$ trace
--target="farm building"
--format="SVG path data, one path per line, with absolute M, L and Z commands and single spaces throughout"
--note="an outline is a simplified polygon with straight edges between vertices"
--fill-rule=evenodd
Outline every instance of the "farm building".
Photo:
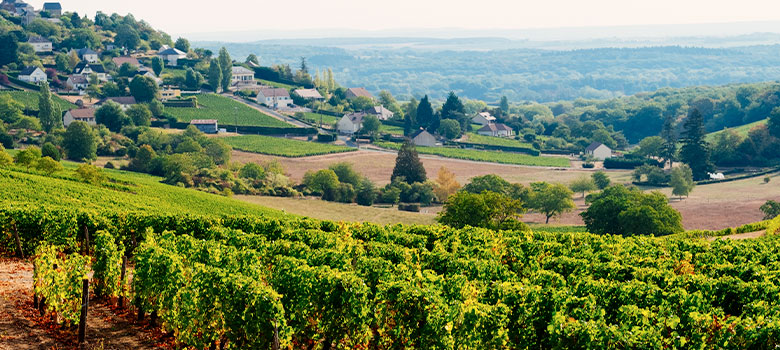
M 491 123 L 484 126 L 477 131 L 479 135 L 499 137 L 508 137 L 513 135 L 514 131 L 509 127 L 504 124 L 500 123 L 494 124 Z
M 218 121 L 214 119 L 197 119 L 191 121 L 189 125 L 194 125 L 197 129 L 204 133 L 214 134 L 218 133 Z
M 357 113 L 353 113 L 347 114 L 342 117 L 337 124 L 337 129 L 340 133 L 345 134 L 353 134 L 360 130 L 362 124 L 363 118 L 368 114 L 361 112 Z
M 476 115 L 476 116 L 472 118 L 472 122 L 478 124 L 485 126 L 486 125 L 491 124 L 495 122 L 496 118 L 492 116 L 489 112 L 481 112 Z
M 603 160 L 607 158 L 612 158 L 612 150 L 607 146 L 601 143 L 597 142 L 592 142 L 585 150 L 585 154 L 591 156 L 596 159 Z
M 44 71 L 37 67 L 31 66 L 32 67 L 27 67 L 22 70 L 18 75 L 18 79 L 26 82 L 35 83 L 43 82 L 47 81 L 47 76 Z
M 436 146 L 436 138 L 431 134 L 423 129 L 422 129 L 413 136 L 412 141 L 416 146 L 423 146 L 432 147 Z
M 81 121 L 85 122 L 90 125 L 96 125 L 95 114 L 95 109 L 89 108 L 81 108 L 79 109 L 72 109 L 66 112 L 63 117 L 63 126 L 67 128 L 72 122 L 77 121 Z

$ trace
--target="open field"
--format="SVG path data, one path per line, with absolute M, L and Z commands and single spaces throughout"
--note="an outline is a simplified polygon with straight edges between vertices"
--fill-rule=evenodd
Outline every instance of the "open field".
M 272 117 L 244 104 L 225 97 L 214 94 L 197 95 L 198 104 L 199 108 L 189 108 L 169 107 L 165 109 L 179 120 L 184 122 L 188 122 L 194 119 L 217 119 L 220 125 L 237 125 L 272 127 L 293 127 L 291 125 Z
M 319 125 L 321 120 L 324 127 L 328 127 L 339 121 L 340 119 L 339 117 L 311 112 L 305 112 L 304 115 L 305 120 L 313 124 Z
M 524 147 L 533 148 L 533 145 L 527 142 L 516 140 L 513 138 L 507 138 L 487 136 L 481 135 L 474 133 L 467 133 L 465 137 L 460 142 L 468 143 L 488 145 L 510 147 Z
M 31 91 L 0 91 L 0 95 L 9 95 L 15 100 L 23 105 L 25 109 L 37 111 L 38 109 L 38 99 L 39 93 Z M 61 98 L 55 94 L 52 94 L 53 101 L 60 106 L 61 111 L 66 111 L 70 109 L 76 108 L 76 105 L 65 100 Z
M 712 141 L 716 135 L 722 133 L 726 130 L 734 130 L 738 134 L 743 137 L 747 136 L 750 130 L 757 126 L 766 124 L 768 119 L 764 119 L 759 121 L 732 128 L 710 133 L 706 135 L 707 141 Z
M 262 196 L 247 196 L 239 195 L 234 198 L 245 202 L 279 210 L 292 214 L 326 220 L 356 222 L 371 222 L 379 224 L 419 224 L 426 225 L 435 224 L 435 215 L 440 209 L 439 207 L 427 208 L 422 208 L 420 213 L 400 211 L 395 207 L 389 208 L 369 207 L 326 201 L 314 198 L 299 199 Z
M 299 157 L 328 154 L 354 151 L 354 148 L 324 143 L 302 141 L 290 139 L 258 135 L 243 135 L 239 136 L 224 137 L 223 140 L 235 149 L 250 152 L 287 157 Z
M 279 88 L 283 88 L 287 90 L 301 88 L 301 86 L 295 86 L 287 84 L 261 79 L 256 79 L 258 80 L 260 84 L 265 85 L 271 86 Z
M 403 127 L 396 126 L 383 123 L 380 126 L 379 131 L 384 133 L 388 133 L 396 135 L 404 135 L 404 131 Z
M 417 146 L 417 152 L 423 154 L 431 154 L 451 158 L 488 162 L 507 164 L 536 166 L 559 167 L 570 167 L 571 163 L 568 158 L 561 157 L 539 156 L 533 156 L 525 154 L 496 151 L 487 151 L 467 149 L 438 147 L 429 147 Z M 384 142 L 376 142 L 375 144 L 380 147 L 394 149 L 398 149 L 402 146 L 398 143 Z

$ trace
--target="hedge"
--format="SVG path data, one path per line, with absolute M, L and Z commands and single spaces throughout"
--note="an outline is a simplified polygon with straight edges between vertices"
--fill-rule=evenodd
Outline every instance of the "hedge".
M 34 84 L 20 80 L 17 78 L 13 77 L 9 75 L 8 77 L 9 81 L 26 88 L 34 90 L 40 90 L 40 85 Z
M 296 86 L 302 86 L 308 89 L 314 88 L 313 84 L 303 84 L 290 80 L 280 77 L 278 73 L 269 67 L 254 67 L 255 77 L 261 79 L 267 80 L 279 83 Z
M 611 157 L 604 160 L 604 168 L 611 169 L 632 169 L 646 164 L 655 166 L 662 167 L 662 162 L 648 158 Z
M 315 128 L 282 127 L 245 126 L 238 126 L 226 124 L 219 124 L 218 126 L 232 132 L 237 130 L 238 133 L 245 134 L 270 135 L 288 135 L 303 136 L 316 135 L 319 131 Z M 185 129 L 191 124 L 187 122 L 176 122 L 172 123 L 168 121 L 151 121 L 151 127 L 165 127 L 167 124 L 169 128 L 177 129 Z
M 528 154 L 534 156 L 539 156 L 540 152 L 539 150 L 527 147 L 514 147 L 493 145 L 479 144 L 458 142 L 456 141 L 452 141 L 447 144 L 452 144 L 464 148 L 490 150 L 508 152 L 521 153 Z
M 317 142 L 322 142 L 327 143 L 332 142 L 337 140 L 337 135 L 335 134 L 317 134 Z

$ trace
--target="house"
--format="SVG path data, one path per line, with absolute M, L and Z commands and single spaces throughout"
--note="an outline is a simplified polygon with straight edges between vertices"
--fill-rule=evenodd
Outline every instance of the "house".
M 345 134 L 353 134 L 359 131 L 362 125 L 363 118 L 368 114 L 361 112 L 357 113 L 352 113 L 344 115 L 337 123 L 337 129 L 340 133 Z
M 426 130 L 422 129 L 415 134 L 414 134 L 412 138 L 412 142 L 417 146 L 436 147 L 436 138 Z
M 112 101 L 120 105 L 123 110 L 127 110 L 131 106 L 137 103 L 133 96 L 122 96 L 118 97 L 109 97 L 102 99 L 95 104 L 101 106 L 107 102 Z
M 179 59 L 185 59 L 187 54 L 175 48 L 168 48 L 164 50 L 160 49 L 163 51 L 159 51 L 157 55 L 164 61 L 172 66 L 176 66 Z
M 181 90 L 176 88 L 166 87 L 160 90 L 161 97 L 160 95 L 160 100 L 165 101 L 181 97 Z
M 76 65 L 72 73 L 74 75 L 80 75 L 88 77 L 94 73 L 100 81 L 108 81 L 109 77 L 102 64 L 97 63 L 93 64 L 82 61 Z
M 256 84 L 254 77 L 254 73 L 253 71 L 241 66 L 233 66 L 231 70 L 231 85 L 245 85 L 250 84 L 248 85 Z
M 287 90 L 282 88 L 263 88 L 258 90 L 257 97 L 256 96 L 258 102 L 267 106 L 274 108 L 286 107 L 290 105 L 292 101 L 289 94 Z
M 119 56 L 121 57 L 116 57 L 112 58 L 112 60 L 117 67 L 117 68 L 121 67 L 124 63 L 127 63 L 137 68 L 141 66 L 140 65 L 139 61 L 135 58 L 130 56 Z
M 351 100 L 357 97 L 367 97 L 373 99 L 373 97 L 370 92 L 368 92 L 365 88 L 359 87 L 361 88 L 348 88 L 345 94 L 346 98 Z
M 496 118 L 492 116 L 489 112 L 481 112 L 472 118 L 472 122 L 476 124 L 479 124 L 484 126 L 495 122 Z
M 16 1 L 14 0 L 3 0 L 1 4 L 0 2 L 0 9 L 13 13 L 15 11 L 15 7 Z
M 376 106 L 367 109 L 364 111 L 368 114 L 376 116 L 379 120 L 387 120 L 393 117 L 394 115 L 395 114 L 382 106 Z
M 36 53 L 45 52 L 52 52 L 52 42 L 45 38 L 38 36 L 29 36 L 28 42 L 33 48 Z
M 214 119 L 197 119 L 191 121 L 189 125 L 194 125 L 197 129 L 204 133 L 214 134 L 218 133 L 218 121 Z
M 47 81 L 47 76 L 44 71 L 39 68 L 34 66 L 30 66 L 23 69 L 18 75 L 18 79 L 26 82 L 35 83 L 43 82 Z
M 88 80 L 85 76 L 81 75 L 71 75 L 66 81 L 66 85 L 68 89 L 75 90 L 86 90 L 89 84 Z
M 585 154 L 599 160 L 603 160 L 607 158 L 612 158 L 612 150 L 607 146 L 601 143 L 597 142 L 592 142 L 585 150 Z
M 294 94 L 304 99 L 309 100 L 320 100 L 324 99 L 322 95 L 320 94 L 318 90 L 314 89 L 296 89 L 295 91 L 294 89 Z
M 500 123 L 494 124 L 488 124 L 477 130 L 478 135 L 500 137 L 508 137 L 513 135 L 514 131 L 509 127 L 504 124 Z
M 83 49 L 76 50 L 76 52 L 78 56 L 82 61 L 86 61 L 88 63 L 98 63 L 99 61 L 99 54 L 93 50 L 89 48 L 81 48 Z
M 43 11 L 44 11 L 48 12 L 51 16 L 52 17 L 61 17 L 62 15 L 62 7 L 60 3 L 58 2 L 47 2 L 43 4 Z
M 63 125 L 67 128 L 72 122 L 77 121 L 81 121 L 85 122 L 90 125 L 96 125 L 95 114 L 95 109 L 91 108 L 81 108 L 79 109 L 72 109 L 66 112 L 63 117 Z
M 22 16 L 26 14 L 30 14 L 34 16 L 36 15 L 33 6 L 22 1 L 16 1 L 14 4 L 14 9 L 12 12 L 18 15 Z

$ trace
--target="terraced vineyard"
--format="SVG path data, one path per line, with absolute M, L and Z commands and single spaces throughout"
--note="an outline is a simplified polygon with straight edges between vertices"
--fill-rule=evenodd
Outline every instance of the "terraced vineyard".
M 8 95 L 18 102 L 24 105 L 25 110 L 38 111 L 38 99 L 39 93 L 32 91 L 0 91 L 0 95 Z M 60 108 L 63 112 L 73 108 L 77 108 L 77 106 L 63 99 L 58 97 L 56 94 L 52 94 L 52 98 L 54 103 L 58 104 Z
M 166 111 L 173 115 L 179 120 L 184 122 L 188 122 L 194 119 L 217 119 L 220 125 L 260 126 L 265 127 L 293 127 L 292 125 L 274 118 L 246 105 L 226 97 L 214 94 L 203 94 L 197 96 L 199 108 L 193 108 L 167 107 Z
M 442 147 L 431 147 L 417 146 L 417 152 L 423 154 L 430 154 L 450 158 L 518 165 L 557 167 L 571 167 L 569 159 L 561 157 L 539 156 L 533 156 L 524 154 L 507 152 L 493 151 L 488 151 Z M 401 144 L 389 142 L 374 142 L 377 146 L 396 150 L 400 149 Z
M 249 152 L 288 157 L 301 157 L 337 153 L 354 151 L 354 148 L 324 143 L 311 142 L 282 138 L 258 135 L 243 135 L 239 136 L 224 137 L 224 140 L 235 149 Z

